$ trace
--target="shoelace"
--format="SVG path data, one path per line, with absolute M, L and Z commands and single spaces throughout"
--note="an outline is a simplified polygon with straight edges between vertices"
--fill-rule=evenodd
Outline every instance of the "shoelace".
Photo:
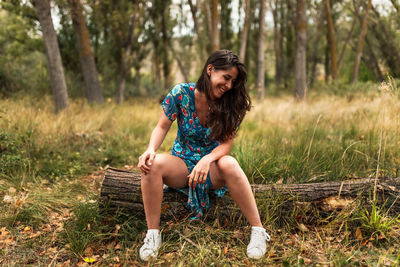
M 264 240 L 264 239 L 269 242 L 270 241 L 270 237 L 268 233 L 264 230 L 265 231 L 255 232 L 257 231 L 252 232 L 251 240 L 255 243 Z
M 146 235 L 145 239 L 144 240 L 144 246 L 145 244 L 146 248 L 150 248 L 151 244 L 154 243 L 155 243 L 154 240 L 153 235 Z

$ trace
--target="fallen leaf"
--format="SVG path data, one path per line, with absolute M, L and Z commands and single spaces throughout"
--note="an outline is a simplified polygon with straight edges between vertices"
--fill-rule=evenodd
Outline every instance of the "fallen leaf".
M 362 233 L 360 227 L 357 227 L 355 235 L 356 235 L 356 239 L 358 240 L 362 240 L 363 238 Z
M 308 227 L 301 223 L 299 224 L 298 225 L 299 230 L 303 231 L 301 232 L 306 232 L 310 230 L 307 228 Z
M 96 259 L 91 257 L 88 257 L 84 258 L 84 261 L 88 263 L 92 263 L 96 261 Z
M 92 256 L 93 254 L 93 250 L 91 246 L 89 246 L 85 249 L 84 254 L 88 256 Z
M 184 231 L 184 235 L 187 236 L 189 236 L 191 233 L 191 231 L 187 226 Z
M 234 230 L 234 232 L 232 236 L 234 238 L 242 240 L 244 239 L 244 233 L 242 231 L 238 230 Z
M 369 240 L 368 239 L 364 240 L 361 244 L 362 246 L 366 246 L 368 244 Z

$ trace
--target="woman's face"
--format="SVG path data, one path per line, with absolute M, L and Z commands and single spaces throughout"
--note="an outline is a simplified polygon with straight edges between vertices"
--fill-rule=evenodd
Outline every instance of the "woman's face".
M 212 100 L 214 100 L 220 98 L 226 92 L 232 89 L 234 83 L 238 75 L 238 70 L 236 66 L 234 66 L 226 70 L 217 70 L 210 64 L 207 68 L 207 74 L 209 75 L 211 83 L 211 93 L 210 95 Z

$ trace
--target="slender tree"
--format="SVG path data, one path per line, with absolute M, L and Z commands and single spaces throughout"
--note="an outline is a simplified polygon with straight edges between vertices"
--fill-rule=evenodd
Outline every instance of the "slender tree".
M 85 85 L 87 98 L 90 103 L 102 104 L 104 101 L 102 92 L 98 77 L 98 74 L 91 47 L 89 35 L 83 13 L 83 8 L 82 3 L 78 0 L 68 0 L 69 5 L 75 33 L 77 40 L 77 45 L 79 52 L 81 67 L 82 72 Z
M 330 58 L 332 70 L 332 79 L 335 80 L 337 79 L 338 75 L 337 60 L 336 53 L 335 36 L 335 32 L 332 15 L 330 0 L 325 0 L 326 14 L 328 25 L 328 30 L 330 53 Z
M 197 12 L 198 6 L 198 2 L 197 0 L 195 5 L 192 0 L 188 0 L 188 1 L 190 8 L 194 25 L 195 32 L 197 36 L 197 40 L 200 48 L 200 52 L 202 57 L 202 59 L 206 59 L 207 57 L 206 47 L 204 43 L 204 40 L 202 35 L 202 31 L 198 17 Z
M 211 50 L 214 51 L 218 50 L 220 47 L 220 42 L 219 23 L 219 17 L 218 4 L 218 0 L 211 0 L 212 2 L 211 9 L 212 13 L 211 18 L 212 24 L 211 33 L 212 31 L 211 46 Z
M 362 25 L 359 41 L 358 43 L 356 55 L 353 70 L 352 83 L 356 83 L 358 80 L 359 67 L 361 59 L 363 47 L 364 42 L 367 30 L 369 12 L 371 8 L 372 3 L 371 0 L 368 0 L 368 1 Z
M 270 2 L 270 7 L 272 11 L 274 24 L 274 39 L 275 61 L 275 83 L 278 88 L 281 84 L 282 72 L 282 52 L 281 41 L 282 37 L 281 32 L 279 28 L 280 26 L 280 22 L 279 22 L 281 13 L 279 9 L 279 2 L 280 1 L 276 0 L 274 2 L 274 6 L 272 6 L 272 2 Z
M 120 39 L 120 50 L 119 54 L 120 58 L 117 62 L 119 63 L 117 69 L 119 70 L 118 76 L 117 103 L 121 104 L 124 99 L 124 95 L 126 84 L 126 80 L 128 73 L 129 68 L 131 64 L 132 59 L 132 44 L 137 43 L 138 36 L 135 32 L 139 20 L 139 16 L 140 12 L 142 6 L 136 1 L 134 1 L 134 5 L 132 9 L 130 9 L 131 13 L 128 26 L 129 26 L 129 30 L 127 32 L 126 36 L 121 36 Z
M 65 80 L 64 71 L 61 58 L 58 44 L 57 37 L 51 17 L 50 4 L 48 0 L 34 0 L 35 9 L 36 9 L 42 31 L 49 71 L 52 90 L 53 100 L 55 108 L 55 114 L 62 110 L 68 107 L 68 99 L 67 88 Z
M 264 64 L 265 50 L 265 44 L 264 40 L 265 30 L 265 22 L 266 4 L 266 0 L 261 0 L 260 4 L 259 17 L 259 31 L 257 45 L 257 86 L 258 98 L 263 101 L 265 92 L 264 93 L 265 81 L 265 68 Z
M 371 30 L 375 36 L 379 44 L 382 55 L 386 62 L 391 72 L 394 77 L 400 77 L 400 53 L 398 45 L 394 37 L 396 35 L 392 33 L 390 29 L 390 26 L 385 23 L 380 16 L 379 12 L 374 8 L 372 4 L 371 9 L 373 12 L 375 20 L 374 23 L 371 23 Z
M 296 23 L 295 27 L 296 31 L 296 37 L 295 60 L 295 78 L 294 82 L 295 88 L 295 98 L 298 100 L 304 100 L 306 93 L 306 60 L 307 38 L 306 32 L 307 30 L 306 3 L 306 0 L 297 0 L 296 17 Z
M 242 32 L 240 47 L 239 57 L 242 62 L 244 62 L 246 54 L 246 47 L 248 39 L 249 24 L 250 16 L 250 0 L 245 0 L 245 8 L 244 6 L 245 11 L 245 15 Z
M 288 87 L 291 80 L 294 72 L 295 44 L 294 26 L 296 22 L 295 19 L 296 9 L 294 3 L 293 5 L 293 0 L 285 0 L 287 11 L 286 9 L 285 31 L 285 35 L 286 41 L 285 46 L 284 73 L 284 77 L 285 87 Z

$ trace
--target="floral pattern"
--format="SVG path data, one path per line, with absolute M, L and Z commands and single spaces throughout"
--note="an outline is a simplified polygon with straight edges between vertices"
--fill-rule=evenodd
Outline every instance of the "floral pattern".
M 195 83 L 183 83 L 175 86 L 169 93 L 161 104 L 165 114 L 172 122 L 177 118 L 178 127 L 177 136 L 173 144 L 171 152 L 173 156 L 177 156 L 184 160 L 190 173 L 201 158 L 210 153 L 213 149 L 219 145 L 219 142 L 210 138 L 210 129 L 202 126 L 198 118 L 195 108 L 195 97 L 194 95 Z M 209 173 L 204 184 L 197 184 L 195 190 L 189 187 L 181 189 L 175 189 L 189 196 L 188 197 L 187 205 L 195 215 L 190 219 L 197 219 L 201 218 L 203 214 L 203 209 L 209 208 L 209 191 L 214 191 L 212 192 L 221 198 L 228 189 L 225 187 L 215 190 L 209 190 L 212 186 Z

